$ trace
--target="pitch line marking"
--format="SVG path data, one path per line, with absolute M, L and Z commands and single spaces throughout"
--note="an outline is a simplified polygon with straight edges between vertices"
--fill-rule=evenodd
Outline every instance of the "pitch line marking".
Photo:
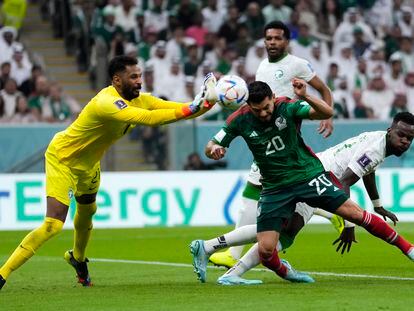
M 377 275 L 355 274 L 338 273 L 326 272 L 319 272 L 307 271 L 305 272 L 313 275 L 326 276 L 344 277 L 351 278 L 357 278 L 378 279 L 391 280 L 414 281 L 414 277 L 405 277 L 389 276 Z M 152 265 L 165 266 L 190 268 L 194 267 L 190 264 L 153 261 L 131 260 L 116 259 L 94 258 L 90 258 L 91 262 L 95 261 L 96 262 L 119 263 L 131 264 Z M 273 272 L 267 269 L 256 268 L 251 271 L 256 271 Z M 223 269 L 220 267 L 208 266 L 209 269 Z

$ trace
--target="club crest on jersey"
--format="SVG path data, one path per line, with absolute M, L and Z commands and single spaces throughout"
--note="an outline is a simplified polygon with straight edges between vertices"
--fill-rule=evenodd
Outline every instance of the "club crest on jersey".
M 359 165 L 363 168 L 367 167 L 372 161 L 366 154 L 363 154 L 357 161 Z
M 275 73 L 275 77 L 277 81 L 278 80 L 281 79 L 284 75 L 284 74 L 283 70 L 279 70 L 281 69 L 277 70 Z
M 287 124 L 286 119 L 285 119 L 282 117 L 278 117 L 277 119 L 276 117 L 275 124 L 279 131 L 280 131 L 287 127 Z
M 127 107 L 127 104 L 122 100 L 118 100 L 113 103 L 120 109 L 123 109 Z

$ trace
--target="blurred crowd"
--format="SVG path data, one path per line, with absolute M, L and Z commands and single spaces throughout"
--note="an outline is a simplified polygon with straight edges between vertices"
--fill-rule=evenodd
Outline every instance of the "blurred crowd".
M 16 28 L 12 26 L 3 26 L 0 31 L 0 123 L 22 123 L 45 122 L 63 122 L 72 120 L 80 111 L 81 107 L 74 99 L 64 94 L 61 87 L 58 82 L 48 80 L 42 67 L 31 62 L 29 54 L 25 49 L 22 43 L 18 41 L 18 32 Z
M 255 72 L 261 60 L 267 56 L 263 39 L 263 26 L 273 20 L 281 20 L 289 26 L 292 36 L 290 43 L 291 53 L 309 60 L 316 73 L 332 88 L 335 104 L 336 118 L 361 118 L 388 119 L 397 112 L 407 110 L 414 112 L 414 62 L 413 41 L 414 21 L 413 17 L 414 5 L 412 1 L 394 0 L 303 0 L 293 1 L 285 0 L 255 1 L 233 0 L 99 0 L 97 1 L 74 1 L 72 9 L 76 53 L 80 70 L 89 70 L 95 87 L 99 89 L 108 83 L 105 72 L 108 59 L 118 54 L 126 54 L 138 57 L 144 72 L 144 90 L 175 101 L 190 101 L 197 92 L 205 72 L 214 71 L 219 75 L 237 74 L 248 82 L 254 80 Z M 207 118 L 224 118 L 227 114 L 216 111 L 215 115 L 209 114 Z

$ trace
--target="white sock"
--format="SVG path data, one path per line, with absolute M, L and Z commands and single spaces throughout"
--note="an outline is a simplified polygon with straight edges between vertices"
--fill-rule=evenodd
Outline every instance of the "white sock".
M 329 220 L 333 217 L 333 214 L 324 210 L 320 209 L 321 208 L 317 208 L 314 210 L 314 214 L 317 215 L 318 215 L 325 218 Z
M 243 197 L 242 199 L 243 203 L 243 205 L 239 210 L 238 214 L 238 218 L 236 222 L 236 229 L 247 225 L 256 224 L 257 210 L 257 203 L 259 203 L 255 200 Z M 240 258 L 244 248 L 244 244 L 240 246 L 232 247 L 229 250 L 234 259 L 238 259 Z
M 244 256 L 230 269 L 222 276 L 236 276 L 240 277 L 246 272 L 255 267 L 260 263 L 260 259 L 258 249 L 258 243 L 257 243 L 252 246 Z
M 204 246 L 206 253 L 210 255 L 220 249 L 225 248 L 229 246 L 233 246 L 246 244 L 256 242 L 257 227 L 255 223 L 254 225 L 249 225 L 238 228 L 223 235 L 209 240 L 204 241 Z

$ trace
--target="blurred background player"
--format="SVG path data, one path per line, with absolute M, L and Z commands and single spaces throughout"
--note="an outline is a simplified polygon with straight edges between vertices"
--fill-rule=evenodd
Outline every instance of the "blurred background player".
M 414 135 L 414 130 L 409 130 L 414 124 L 414 117 L 409 111 L 396 114 L 388 131 L 380 131 L 366 132 L 345 141 L 337 145 L 317 154 L 326 171 L 332 172 L 342 185 L 346 193 L 350 193 L 348 189 L 362 177 L 365 187 L 374 207 L 375 212 L 383 216 L 384 220 L 388 217 L 395 225 L 398 220 L 396 215 L 384 209 L 379 196 L 375 180 L 375 171 L 387 156 L 391 155 L 400 156 L 409 149 Z M 204 241 L 207 255 L 211 254 L 219 249 L 232 245 L 250 243 L 256 239 L 256 225 L 247 225 L 213 239 Z M 287 225 L 282 229 L 278 251 L 287 249 L 293 244 L 295 237 L 312 216 L 315 209 L 304 203 L 297 203 L 294 215 Z M 246 280 L 239 278 L 247 271 L 259 264 L 257 245 L 255 245 L 239 260 L 235 266 L 218 279 L 218 283 L 227 285 L 250 284 L 252 280 Z M 334 243 L 339 243 L 337 249 L 343 254 L 345 250 L 349 251 L 353 242 L 355 243 L 354 224 L 350 223 L 342 232 L 340 236 Z M 260 184 L 260 172 L 257 167 L 255 178 L 255 182 Z
M 42 244 L 60 232 L 66 219 L 71 199 L 75 197 L 77 206 L 74 221 L 74 249 L 66 252 L 64 256 L 66 260 L 76 271 L 79 282 L 84 286 L 91 286 L 91 281 L 87 266 L 88 259 L 84 256 L 92 228 L 92 217 L 96 211 L 96 196 L 100 183 L 100 160 L 107 149 L 118 139 L 127 133 L 130 128 L 138 124 L 152 126 L 175 122 L 182 119 L 195 117 L 210 109 L 209 99 L 214 103 L 216 99 L 214 89 L 216 81 L 213 74 L 207 75 L 202 90 L 191 103 L 184 104 L 162 100 L 149 94 L 140 94 L 142 79 L 142 73 L 137 64 L 137 59 L 126 56 L 120 56 L 112 59 L 108 70 L 112 85 L 101 90 L 84 108 L 77 119 L 65 130 L 55 135 L 46 151 L 45 158 L 47 207 L 46 216 L 42 225 L 28 234 L 5 263 L 0 269 L 0 288 L 3 287 L 10 274 L 31 258 Z
M 288 53 L 290 37 L 290 30 L 283 22 L 277 21 L 272 21 L 264 27 L 264 43 L 267 53 L 267 58 L 262 61 L 259 66 L 256 73 L 256 81 L 262 81 L 268 84 L 277 97 L 285 96 L 293 99 L 295 96 L 292 85 L 291 80 L 295 78 L 303 79 L 318 92 L 322 99 L 330 106 L 332 106 L 332 97 L 331 92 L 327 85 L 319 78 L 307 60 Z M 254 179 L 257 167 L 254 162 L 251 167 L 247 183 L 243 191 L 243 207 L 239 210 L 238 217 L 236 221 L 236 228 L 249 224 L 254 224 L 256 221 L 257 202 L 260 194 L 261 188 Z M 210 261 L 216 265 L 229 267 L 233 266 L 240 257 L 243 250 L 243 246 L 231 247 L 228 251 L 214 254 L 210 257 Z M 324 210 L 319 210 L 315 213 L 330 220 L 338 231 L 341 232 L 344 226 L 344 221 L 336 215 L 329 215 Z M 331 117 L 330 119 L 321 121 L 318 131 L 326 137 L 330 136 L 333 130 L 333 123 Z

